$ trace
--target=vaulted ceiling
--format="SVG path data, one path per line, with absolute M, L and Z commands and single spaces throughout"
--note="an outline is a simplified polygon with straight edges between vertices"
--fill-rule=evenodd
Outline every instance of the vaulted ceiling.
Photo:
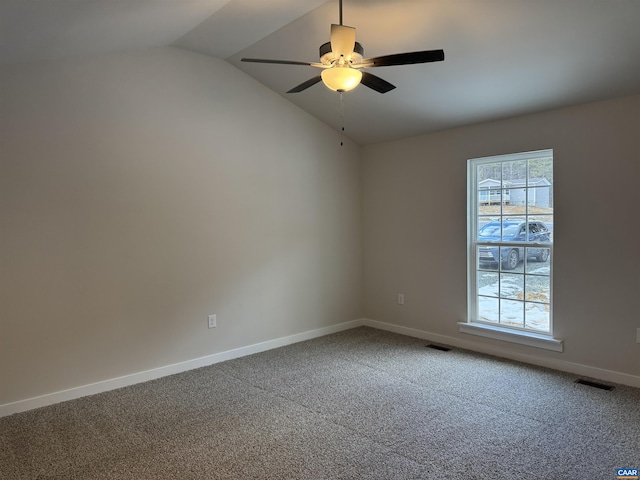
M 337 0 L 115 0 L 0 0 L 0 63 L 5 64 L 43 61 L 169 45 L 224 59 L 336 129 L 344 125 L 347 136 L 364 145 L 474 123 L 571 105 L 640 93 L 640 0 L 344 0 L 344 24 L 357 27 L 357 39 L 363 46 L 367 57 L 410 51 L 445 49 L 445 62 L 377 68 L 374 73 L 398 87 L 383 95 L 362 86 L 344 94 L 342 107 L 339 95 L 318 84 L 298 94 L 285 94 L 292 87 L 319 73 L 313 67 L 241 63 L 242 56 L 316 62 L 320 45 L 328 41 L 331 23 L 339 23 Z

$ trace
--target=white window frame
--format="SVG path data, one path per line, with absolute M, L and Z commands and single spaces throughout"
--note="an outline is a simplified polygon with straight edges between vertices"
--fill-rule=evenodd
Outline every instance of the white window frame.
M 467 203 L 468 207 L 467 214 L 468 225 L 467 232 L 467 274 L 468 309 L 467 322 L 459 322 L 459 330 L 464 333 L 561 352 L 563 351 L 563 342 L 553 337 L 553 242 L 546 244 L 535 244 L 549 249 L 550 255 L 550 286 L 551 290 L 550 303 L 549 332 L 540 332 L 502 325 L 478 321 L 477 268 L 478 263 L 477 256 L 477 242 L 479 192 L 476 174 L 476 167 L 485 163 L 507 162 L 527 160 L 533 160 L 543 157 L 553 157 L 553 149 L 478 158 L 467 160 L 467 188 L 468 196 Z M 509 242 L 509 246 L 531 247 L 530 243 L 521 243 Z M 525 205 L 529 201 L 525 195 Z M 524 178 L 527 186 L 528 178 Z

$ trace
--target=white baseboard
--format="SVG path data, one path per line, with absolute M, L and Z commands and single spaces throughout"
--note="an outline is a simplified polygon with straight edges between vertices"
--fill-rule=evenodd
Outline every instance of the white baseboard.
M 393 332 L 438 343 L 456 347 L 531 364 L 604 381 L 640 388 L 640 376 L 637 376 L 561 360 L 508 351 L 503 349 L 453 337 L 442 335 L 420 330 L 377 321 L 369 319 L 363 319 L 363 325 Z
M 229 360 L 308 340 L 364 325 L 364 319 L 359 319 L 267 341 L 202 357 L 178 363 L 98 382 L 6 404 L 0 406 L 0 417 L 50 405 L 139 383 L 148 381 Z
M 368 319 L 359 319 L 263 342 L 149 370 L 39 396 L 6 404 L 0 406 L 0 417 L 5 416 L 131 385 L 253 354 L 358 327 L 365 326 L 397 333 L 438 343 L 523 362 L 601 380 L 640 388 L 640 377 L 632 375 L 565 361 L 506 351 L 497 347 L 479 344 L 475 342 Z

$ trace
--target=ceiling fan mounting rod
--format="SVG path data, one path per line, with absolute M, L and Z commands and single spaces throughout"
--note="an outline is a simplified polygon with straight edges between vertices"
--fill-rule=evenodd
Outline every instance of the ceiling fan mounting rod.
M 339 0 L 339 25 L 343 26 L 343 17 L 342 4 L 342 0 Z

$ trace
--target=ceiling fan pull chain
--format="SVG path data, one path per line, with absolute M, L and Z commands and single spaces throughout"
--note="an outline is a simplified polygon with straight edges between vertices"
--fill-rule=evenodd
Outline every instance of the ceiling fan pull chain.
M 343 138 L 345 129 L 344 124 L 344 106 L 343 91 L 339 92 L 340 98 L 340 145 L 343 146 Z

